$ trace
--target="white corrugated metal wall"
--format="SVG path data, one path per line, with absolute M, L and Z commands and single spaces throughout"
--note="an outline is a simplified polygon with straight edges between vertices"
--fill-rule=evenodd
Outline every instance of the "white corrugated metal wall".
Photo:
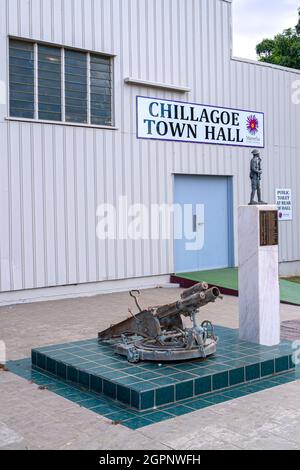
M 8 82 L 8 35 L 114 54 L 116 130 L 19 122 L 8 119 L 8 104 L 0 105 L 1 156 L 0 161 L 0 208 L 1 212 L 0 247 L 0 292 L 171 273 L 173 269 L 173 243 L 164 241 L 98 241 L 96 237 L 96 206 L 102 202 L 116 203 L 120 195 L 127 195 L 130 203 L 173 203 L 173 173 L 233 175 L 235 206 L 248 202 L 249 149 L 167 142 L 137 141 L 135 134 L 135 98 L 137 94 L 262 111 L 266 113 L 266 131 L 265 167 L 266 171 L 264 197 L 273 203 L 275 187 L 292 187 L 295 213 L 299 213 L 300 196 L 296 178 L 300 171 L 297 152 L 300 146 L 298 107 L 291 103 L 291 85 L 299 74 L 230 59 L 231 49 L 231 3 L 221 0 L 1 0 L 0 13 L 0 80 Z M 282 225 L 281 259 L 287 261 L 300 260 L 300 219 L 294 216 L 294 221 Z M 156 82 L 172 83 L 191 87 L 192 92 L 186 95 L 124 85 L 124 78 L 129 76 Z

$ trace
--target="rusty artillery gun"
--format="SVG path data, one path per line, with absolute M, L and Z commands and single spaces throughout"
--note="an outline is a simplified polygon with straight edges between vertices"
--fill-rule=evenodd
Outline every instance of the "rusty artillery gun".
M 202 282 L 182 292 L 180 300 L 170 304 L 157 307 L 150 307 L 144 310 L 139 305 L 138 298 L 140 294 L 139 290 L 131 291 L 130 294 L 135 300 L 139 313 L 134 314 L 129 310 L 131 317 L 117 324 L 98 334 L 98 342 L 107 341 L 114 345 L 116 353 L 127 357 L 128 362 L 135 363 L 142 361 L 178 361 L 205 358 L 215 353 L 218 339 L 215 335 L 213 326 L 210 321 L 205 321 L 198 325 L 196 317 L 200 308 L 221 297 L 219 289 L 215 287 L 208 289 L 208 284 Z M 182 317 L 190 317 L 193 327 L 187 329 L 183 324 Z

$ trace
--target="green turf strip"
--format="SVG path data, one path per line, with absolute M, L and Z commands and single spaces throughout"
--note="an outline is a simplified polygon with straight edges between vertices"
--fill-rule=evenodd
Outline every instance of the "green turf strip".
M 176 274 L 176 276 L 185 279 L 187 279 L 199 282 L 201 281 L 205 281 L 212 285 L 216 285 L 215 286 L 238 291 L 238 268 L 228 268 L 226 269 L 222 269 L 203 271 L 196 272 L 190 273 L 182 273 Z M 295 283 L 285 279 L 281 279 L 280 283 L 281 301 L 290 303 L 300 305 L 300 284 Z
M 287 278 L 288 281 L 300 284 L 300 277 L 296 276 L 298 277 L 293 277 Z

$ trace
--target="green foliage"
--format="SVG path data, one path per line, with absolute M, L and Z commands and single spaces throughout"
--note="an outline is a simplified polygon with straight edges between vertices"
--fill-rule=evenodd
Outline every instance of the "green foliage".
M 256 50 L 258 57 L 261 62 L 265 62 L 283 66 L 298 69 L 300 69 L 300 7 L 298 10 L 298 22 L 295 28 L 290 28 L 283 31 L 283 33 L 277 35 L 272 39 L 265 39 L 257 45 Z

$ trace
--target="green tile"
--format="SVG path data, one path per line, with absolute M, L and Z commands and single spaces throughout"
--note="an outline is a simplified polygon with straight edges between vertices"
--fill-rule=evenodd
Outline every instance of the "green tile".
M 129 405 L 130 405 L 130 398 L 131 392 L 130 394 L 130 389 L 120 385 L 117 385 L 117 394 L 116 396 L 117 400 L 118 400 Z
M 101 372 L 100 374 L 103 379 L 105 379 L 114 381 L 120 378 L 123 378 L 124 376 L 124 372 L 122 371 L 115 370 L 111 370 L 109 371 Z M 95 371 L 90 371 L 90 373 L 93 373 Z
M 67 368 L 66 364 L 65 364 L 61 362 L 57 362 L 57 367 L 56 372 L 57 376 L 64 380 L 68 379 L 67 378 Z
M 144 371 L 149 370 L 156 372 L 160 372 L 162 370 L 166 367 L 169 367 L 162 364 L 160 365 L 156 363 L 151 363 L 151 362 L 149 363 L 143 363 L 143 367 L 142 367 Z M 132 365 L 131 366 L 132 368 Z
M 212 404 L 219 404 L 223 403 L 227 401 L 230 401 L 232 398 L 228 396 L 222 395 L 216 395 L 212 394 L 207 396 L 206 395 L 205 400 L 206 402 Z
M 274 360 L 269 360 L 261 363 L 261 377 L 269 376 L 275 373 L 275 365 Z
M 107 417 L 107 415 L 112 413 L 116 411 L 111 409 L 107 404 L 100 404 L 97 406 L 92 408 L 92 410 L 93 412 L 103 416 L 106 415 Z
M 178 380 L 174 379 L 173 380 L 173 376 L 169 376 L 167 377 L 159 377 L 161 378 L 151 380 L 151 382 L 157 386 L 157 387 L 161 386 L 165 386 L 174 384 L 178 383 Z
M 186 403 L 186 405 L 194 410 L 198 410 L 206 408 L 211 405 L 204 399 L 197 399 L 199 400 L 194 400 Z
M 194 375 L 198 377 L 200 377 L 211 376 L 213 373 L 213 371 L 209 369 L 205 368 L 201 369 L 198 369 L 193 372 L 193 376 Z
M 69 362 L 70 358 L 72 358 L 72 356 L 68 354 L 60 354 L 58 358 L 56 359 L 58 359 L 62 362 L 67 363 Z
M 37 367 L 41 368 L 42 369 L 46 369 L 46 357 L 45 355 L 38 352 L 36 354 L 36 363 Z
M 117 367 L 118 367 L 118 370 L 123 371 L 125 372 L 123 373 L 127 373 L 129 372 L 129 368 L 130 368 L 129 364 L 127 361 L 123 363 L 119 363 Z
M 56 375 L 56 360 L 53 359 L 49 357 L 46 357 L 46 370 L 50 373 Z
M 176 380 L 181 382 L 189 380 L 192 380 L 196 377 L 190 373 L 181 372 L 174 375 L 172 375 L 172 379 Z
M 135 377 L 142 380 L 150 380 L 155 379 L 160 377 L 160 375 L 154 372 L 148 371 L 147 372 L 143 372 L 139 374 L 136 374 Z
M 190 407 L 182 405 L 175 405 L 173 406 L 168 408 L 164 408 L 164 411 L 174 416 L 174 417 L 183 415 L 189 413 L 193 412 L 194 410 Z
M 56 392 L 56 393 L 65 398 L 69 399 L 73 401 L 80 401 L 83 399 L 84 399 L 82 394 L 83 393 L 78 390 L 73 389 L 73 388 L 70 387 L 66 390 L 60 390 Z
M 177 372 L 182 372 L 191 371 L 196 368 L 198 364 L 196 363 L 191 363 L 185 362 L 183 363 L 174 365 L 174 368 L 176 368 Z
M 268 381 L 263 384 L 263 386 L 262 390 L 266 390 L 272 388 L 277 387 L 281 384 L 277 383 L 279 382 L 273 381 L 273 377 L 274 376 L 270 377 Z
M 91 388 L 90 387 L 90 375 L 87 373 L 83 371 L 79 370 L 78 379 L 78 383 L 83 387 L 87 389 Z
M 289 358 L 289 369 L 292 369 L 296 367 L 293 357 L 293 355 L 290 355 Z
M 131 390 L 131 407 L 138 409 L 140 409 L 140 393 L 133 390 Z
M 71 382 L 76 383 L 78 382 L 78 370 L 75 368 L 71 366 L 67 366 L 67 380 Z
M 250 381 L 259 378 L 260 374 L 260 365 L 258 364 L 254 364 L 246 367 L 246 381 Z
M 244 389 L 229 389 L 222 391 L 222 395 L 228 397 L 233 398 L 231 399 L 236 399 L 244 396 L 248 394 Z
M 261 384 L 253 383 L 255 384 L 250 384 L 246 386 L 245 385 L 245 390 L 247 393 L 248 394 L 252 393 L 256 393 L 265 389 L 265 386 Z
M 164 421 L 173 417 L 168 413 L 161 411 L 157 411 L 149 414 L 147 414 L 147 420 L 151 421 L 152 423 L 156 423 Z
M 87 398 L 87 399 L 80 402 L 80 405 L 83 406 L 88 409 L 93 409 L 99 407 L 100 404 L 98 399 L 94 398 Z
M 136 391 L 137 392 L 143 392 L 152 390 L 157 387 L 156 386 L 156 385 L 151 382 L 144 381 L 146 382 L 141 382 L 135 383 L 131 385 L 130 386 L 131 389 Z
M 156 370 L 155 369 L 155 373 L 165 377 L 174 375 L 174 374 L 178 373 L 178 370 L 172 367 L 162 367 Z
M 210 371 L 211 373 L 218 372 L 228 371 L 230 367 L 230 366 L 222 364 L 218 364 L 214 365 L 211 365 L 210 367 Z
M 131 366 L 128 370 L 128 374 L 133 375 L 139 374 L 143 372 L 143 371 L 142 367 Z
M 285 356 L 283 357 L 282 357 L 275 359 L 275 369 L 276 373 L 282 372 L 285 371 L 289 369 L 289 356 Z
M 222 372 L 212 376 L 212 389 L 214 390 L 218 390 L 223 388 L 228 387 L 229 380 L 229 376 L 228 372 Z
M 154 392 L 153 390 L 151 391 L 143 392 L 141 393 L 140 402 L 140 409 L 142 410 L 146 410 L 152 408 L 154 408 Z
M 231 386 L 243 383 L 245 380 L 245 371 L 244 367 L 240 367 L 242 368 L 234 369 L 229 371 L 229 385 Z
M 112 414 L 120 411 L 118 407 L 116 407 L 109 405 L 105 404 L 101 406 L 96 408 L 93 408 L 92 411 L 96 413 L 109 419 Z
M 208 377 L 204 377 L 196 379 L 195 380 L 195 396 L 211 392 L 212 388 L 212 381 L 211 376 L 206 376 Z
M 55 392 L 68 390 L 69 388 L 68 384 L 65 383 L 60 381 L 55 381 L 55 383 L 50 383 L 48 387 L 49 390 Z M 38 378 L 37 379 L 38 381 Z
M 90 387 L 92 391 L 98 393 L 102 393 L 103 389 L 103 382 L 101 378 L 93 375 L 91 373 L 90 383 Z
M 124 425 L 129 428 L 133 430 L 139 429 L 146 426 L 153 424 L 153 422 L 145 418 L 133 418 L 124 422 Z
M 85 360 L 81 360 L 76 358 L 76 362 L 72 365 L 75 365 L 78 369 L 81 368 L 79 369 L 84 369 L 91 364 L 91 363 Z
M 234 359 L 240 359 L 244 357 L 248 356 L 248 354 L 246 354 L 239 352 L 229 352 L 226 356 L 227 360 Z M 225 360 L 225 355 L 224 358 Z
M 36 365 L 37 359 L 37 352 L 34 350 L 32 350 L 31 353 L 31 361 L 33 365 Z
M 209 368 L 209 362 L 210 361 L 206 360 L 202 362 L 197 362 L 196 365 L 191 372 L 194 374 L 195 372 L 195 370 L 204 369 L 202 368 L 206 369 L 204 368 Z
M 271 380 L 276 383 L 281 384 L 289 383 L 294 381 L 294 379 L 290 377 L 286 377 L 282 375 L 278 376 L 273 376 Z
M 185 382 L 179 383 L 175 385 L 175 397 L 176 401 L 182 400 L 186 398 L 192 397 L 194 393 L 194 382 L 192 381 L 189 381 Z
M 106 380 L 103 380 L 103 393 L 113 399 L 116 399 L 116 384 L 113 383 Z
M 167 387 L 163 387 L 159 389 L 156 390 L 156 406 L 159 406 L 174 402 L 175 400 L 175 388 L 174 386 L 171 386 Z
M 133 418 L 135 418 L 135 414 L 131 412 L 124 409 L 125 410 L 115 411 L 107 416 L 112 422 L 119 422 L 120 424 L 124 424 L 123 422 Z
M 134 376 L 126 376 L 119 378 L 114 381 L 115 382 L 118 384 L 125 386 L 129 386 L 133 384 L 144 383 L 143 381 L 138 379 Z

